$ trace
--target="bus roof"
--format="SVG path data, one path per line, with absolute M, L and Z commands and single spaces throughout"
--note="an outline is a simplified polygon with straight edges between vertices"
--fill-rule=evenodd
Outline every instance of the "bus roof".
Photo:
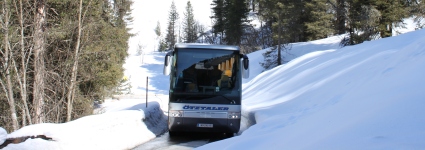
M 175 49 L 186 48 L 204 49 L 218 49 L 227 50 L 236 51 L 240 51 L 239 47 L 238 46 L 222 45 L 203 44 L 199 43 L 179 43 L 175 45 Z

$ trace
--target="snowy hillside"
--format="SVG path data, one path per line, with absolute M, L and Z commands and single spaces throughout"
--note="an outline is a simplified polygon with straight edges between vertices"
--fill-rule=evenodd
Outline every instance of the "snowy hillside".
M 255 119 L 256 124 L 250 127 L 239 136 L 200 147 L 200 149 L 295 149 L 425 149 L 425 117 L 421 114 L 425 114 L 425 91 L 425 29 L 393 37 L 382 39 L 336 50 L 329 50 L 310 53 L 294 60 L 285 65 L 280 66 L 259 75 L 243 86 L 243 100 L 244 116 L 248 119 Z

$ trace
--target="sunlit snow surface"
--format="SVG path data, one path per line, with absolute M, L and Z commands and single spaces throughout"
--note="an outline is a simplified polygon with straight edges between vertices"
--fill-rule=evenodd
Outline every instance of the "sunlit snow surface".
M 425 119 L 423 106 L 425 106 L 425 29 L 393 37 L 382 39 L 336 50 L 331 50 L 309 53 L 286 64 L 260 74 L 244 85 L 243 94 L 243 105 L 245 118 L 254 119 L 257 124 L 253 125 L 239 136 L 200 147 L 199 149 L 212 149 L 216 148 L 225 149 L 306 149 L 425 149 Z

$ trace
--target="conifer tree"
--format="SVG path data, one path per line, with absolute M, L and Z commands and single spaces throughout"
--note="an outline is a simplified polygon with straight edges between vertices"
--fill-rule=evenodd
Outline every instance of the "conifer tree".
M 160 24 L 160 22 L 158 21 L 156 26 L 154 30 L 154 31 L 156 35 L 156 40 L 158 41 L 158 45 L 157 50 L 160 51 L 162 51 L 166 49 L 161 49 L 161 45 L 163 41 L 162 36 Z
M 336 13 L 335 14 L 335 21 L 336 19 L 335 25 L 335 29 L 337 33 L 338 34 L 342 34 L 346 33 L 346 27 L 347 11 L 346 0 L 336 0 L 334 7 Z
M 219 45 L 220 44 L 222 43 L 222 37 L 224 36 L 224 32 L 225 20 L 226 12 L 224 8 L 224 1 L 226 0 L 213 0 L 212 4 L 210 5 L 214 6 L 212 8 L 214 15 L 210 17 L 212 18 L 214 22 L 213 23 L 213 32 L 217 37 L 217 33 L 220 37 Z
M 170 7 L 168 22 L 167 30 L 167 34 L 165 40 L 167 44 L 168 48 L 168 49 L 172 49 L 176 43 L 177 41 L 177 37 L 176 32 L 177 22 L 179 18 L 179 15 L 176 8 L 174 1 L 172 1 L 172 3 Z
M 395 0 L 378 0 L 374 1 L 371 1 L 374 3 L 370 4 L 373 6 L 380 12 L 381 16 L 379 20 L 379 24 L 378 29 L 382 38 L 388 37 L 392 36 L 392 32 L 394 27 L 398 27 L 399 23 L 401 23 L 402 22 L 404 18 L 408 17 L 408 12 L 407 1 Z
M 191 4 L 190 1 L 188 1 L 186 7 L 186 9 L 184 13 L 183 28 L 183 42 L 186 43 L 192 43 L 196 42 L 197 38 L 198 38 L 197 33 L 197 24 L 194 18 L 193 9 Z
M 416 29 L 420 29 L 425 28 L 425 1 L 421 0 L 417 0 L 415 1 L 411 1 L 410 5 L 411 9 L 410 15 L 414 17 L 414 21 L 416 22 Z
M 327 3 L 328 0 L 311 0 L 304 3 L 305 10 L 308 20 L 304 23 L 306 27 L 306 39 L 307 41 L 325 38 L 328 36 L 332 35 L 334 33 L 332 21 L 333 21 L 333 14 L 330 13 L 331 7 Z
M 160 22 L 158 21 L 156 26 L 154 30 L 156 35 L 157 35 L 157 38 L 161 37 L 161 31 Z
M 247 0 L 225 0 L 224 3 L 224 9 L 226 13 L 225 12 L 224 19 L 224 25 L 223 30 L 224 28 L 225 37 L 224 39 L 228 45 L 240 45 L 241 43 L 241 37 L 243 36 L 244 32 L 244 28 L 248 22 L 249 22 L 247 18 L 249 10 L 248 7 Z
M 369 40 L 376 39 L 379 33 L 377 28 L 378 26 L 379 18 L 381 18 L 381 14 L 376 8 L 372 6 L 370 1 L 351 0 L 347 0 L 348 4 L 348 14 L 347 20 L 349 35 L 342 40 L 341 43 L 342 46 L 349 45 L 353 45 L 361 43 Z
M 211 4 L 213 7 L 214 16 L 210 17 L 214 19 L 213 28 L 213 34 L 220 34 L 221 38 L 220 39 L 220 43 L 222 43 L 221 39 L 224 39 L 225 44 L 234 45 L 241 45 L 241 39 L 244 33 L 244 29 L 247 25 L 248 21 L 249 22 L 247 18 L 249 10 L 248 7 L 248 0 L 213 0 L 213 3 Z

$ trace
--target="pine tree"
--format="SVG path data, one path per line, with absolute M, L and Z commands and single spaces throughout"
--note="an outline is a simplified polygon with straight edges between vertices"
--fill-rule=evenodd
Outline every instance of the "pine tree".
M 359 0 L 347 0 L 349 5 L 348 10 L 348 14 L 347 20 L 348 24 L 349 36 L 344 38 L 341 42 L 341 46 L 349 45 L 353 45 L 377 38 L 379 32 L 377 28 L 379 22 L 379 18 L 381 18 L 381 14 L 375 7 L 371 6 L 371 2 L 367 1 Z
M 158 21 L 156 26 L 154 30 L 156 35 L 157 35 L 157 38 L 161 37 L 161 31 L 160 22 Z
M 420 29 L 425 28 L 425 1 L 421 0 L 417 0 L 419 1 L 413 1 L 410 3 L 411 13 L 410 11 L 410 16 L 414 16 L 414 20 L 416 23 L 416 29 Z
M 177 37 L 176 32 L 175 30 L 177 25 L 176 24 L 179 18 L 179 15 L 176 8 L 174 1 L 172 1 L 172 3 L 170 7 L 169 16 L 168 21 L 167 34 L 165 39 L 168 47 L 168 49 L 172 49 L 176 43 L 177 41 Z
M 213 3 L 211 4 L 213 7 L 214 16 L 210 17 L 214 19 L 213 28 L 213 32 L 215 35 L 219 34 L 220 36 L 220 43 L 224 42 L 221 39 L 223 39 L 225 44 L 234 45 L 241 45 L 241 39 L 244 34 L 244 29 L 247 25 L 248 21 L 247 17 L 249 12 L 247 0 L 213 0 Z
M 249 22 L 247 18 L 249 10 L 248 7 L 247 0 L 225 0 L 224 3 L 224 9 L 226 13 L 225 12 L 224 19 L 224 27 L 223 27 L 225 35 L 224 39 L 228 45 L 240 45 L 241 43 L 241 37 L 243 36 L 244 32 L 244 28 L 248 22 Z
M 188 1 L 186 7 L 186 9 L 184 13 L 183 28 L 183 42 L 186 43 L 192 43 L 196 42 L 197 38 L 198 38 L 197 33 L 197 24 L 194 18 L 193 9 L 191 4 L 190 1 Z
M 335 25 L 335 29 L 337 32 L 337 34 L 342 34 L 346 33 L 346 25 L 347 13 L 346 8 L 347 10 L 346 1 L 347 0 L 336 0 L 336 3 L 334 7 L 336 13 L 335 14 L 335 18 L 336 20 Z
M 270 21 L 272 32 L 273 44 L 277 46 L 269 51 L 268 54 L 264 54 L 265 60 L 273 62 L 271 67 L 274 67 L 280 65 L 284 62 L 281 52 L 289 49 L 288 43 L 292 42 L 296 42 L 300 40 L 304 35 L 303 31 L 304 29 L 303 25 L 298 22 L 300 22 L 302 13 L 298 13 L 302 11 L 300 7 L 301 2 L 296 2 L 284 0 L 260 0 L 260 4 L 262 13 L 262 17 Z M 262 67 L 268 68 L 266 63 Z
M 371 4 L 373 6 L 380 12 L 381 16 L 379 20 L 379 24 L 378 29 L 382 38 L 393 36 L 392 35 L 393 28 L 398 26 L 403 20 L 405 18 L 408 16 L 408 8 L 406 4 L 407 3 L 406 1 L 396 0 L 377 0 L 372 2 L 375 2 Z
M 213 0 L 212 4 L 210 5 L 214 6 L 212 8 L 214 15 L 210 17 L 212 18 L 214 22 L 213 23 L 213 33 L 214 33 L 216 37 L 218 33 L 220 35 L 220 39 L 219 44 L 223 43 L 222 42 L 222 37 L 224 36 L 224 32 L 225 20 L 226 12 L 224 8 L 224 4 L 225 0 Z
M 157 50 L 160 51 L 162 51 L 166 49 L 161 49 L 161 45 L 163 41 L 161 31 L 160 23 L 158 20 L 157 25 L 154 30 L 154 31 L 157 37 L 156 36 L 156 40 L 158 40 L 158 46 Z
M 331 8 L 330 5 L 326 5 L 328 0 L 312 0 L 308 2 L 305 2 L 305 6 L 306 13 L 308 20 L 304 23 L 306 27 L 306 38 L 308 41 L 313 40 L 321 39 L 331 35 L 334 33 L 332 21 L 333 21 L 333 14 L 330 13 Z

